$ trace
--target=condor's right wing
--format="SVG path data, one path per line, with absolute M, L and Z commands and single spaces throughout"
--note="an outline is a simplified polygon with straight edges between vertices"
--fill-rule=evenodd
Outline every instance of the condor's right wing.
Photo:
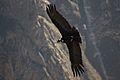
M 47 13 L 54 24 L 58 29 L 62 35 L 63 37 L 64 35 L 63 34 L 67 32 L 70 32 L 72 28 L 65 18 L 57 11 L 55 5 L 49 4 L 51 5 L 48 5 L 46 9 Z

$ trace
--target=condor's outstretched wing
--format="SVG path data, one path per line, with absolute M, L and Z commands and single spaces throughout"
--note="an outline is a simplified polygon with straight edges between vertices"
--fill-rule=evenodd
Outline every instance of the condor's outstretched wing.
M 71 66 L 73 73 L 74 76 L 78 76 L 79 75 L 80 76 L 84 71 L 84 66 L 82 60 L 82 53 L 79 42 L 78 42 L 74 40 L 72 42 L 68 43 L 66 43 L 67 46 L 69 51 L 69 55 L 71 63 Z
M 68 31 L 71 31 L 71 27 L 72 28 L 68 22 L 66 20 L 56 9 L 55 5 L 49 4 L 51 5 L 48 5 L 46 9 L 47 13 L 54 24 L 58 29 L 59 30 L 61 34 L 63 34 Z
M 75 27 L 71 27 L 64 17 L 57 11 L 55 5 L 50 5 L 52 4 L 48 5 L 46 9 L 47 13 L 54 24 L 58 29 L 60 32 L 62 36 L 68 35 L 69 36 L 68 33 L 72 34 L 73 37 L 78 37 L 76 38 L 71 41 L 71 39 L 65 42 L 68 48 L 69 52 L 70 59 L 71 63 L 71 66 L 74 76 L 80 75 L 82 75 L 80 74 L 84 72 L 83 66 L 84 68 L 82 61 L 82 54 L 81 49 L 79 44 L 81 43 L 81 37 L 79 36 L 74 35 L 75 32 L 76 34 L 76 30 Z M 71 37 L 67 37 L 69 38 Z

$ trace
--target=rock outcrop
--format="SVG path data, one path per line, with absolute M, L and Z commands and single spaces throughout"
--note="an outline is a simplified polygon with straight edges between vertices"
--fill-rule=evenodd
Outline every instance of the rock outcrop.
M 89 4 L 87 3 L 90 1 L 86 0 L 84 1 L 83 10 L 79 4 L 79 0 L 78 1 L 74 0 L 20 0 L 1 0 L 0 3 L 0 80 L 74 80 L 78 79 L 83 80 L 100 80 L 104 79 L 111 80 L 117 80 L 119 79 L 117 75 L 116 70 L 120 65 L 116 63 L 116 60 L 119 61 L 119 52 L 118 47 L 120 46 L 119 37 L 120 34 L 119 29 L 119 23 L 117 23 L 119 19 L 115 17 L 114 10 L 115 9 L 111 10 L 111 16 L 107 14 L 107 18 L 105 14 L 107 11 L 110 12 L 109 8 L 105 8 L 105 9 L 101 7 L 98 8 L 94 7 L 97 2 L 96 2 Z M 55 42 L 61 37 L 61 36 L 59 32 L 55 26 L 52 23 L 46 13 L 45 9 L 47 4 L 49 4 L 50 3 L 54 3 L 62 15 L 69 21 L 71 25 L 75 25 L 80 31 L 82 35 L 83 39 L 82 49 L 83 51 L 83 60 L 86 70 L 84 74 L 79 78 L 74 78 L 70 66 L 69 56 L 68 51 L 65 44 Z M 86 14 L 85 17 L 87 18 L 83 19 L 84 13 L 82 17 L 80 13 L 81 12 L 85 9 Z M 112 75 L 118 78 L 111 79 L 107 78 Z M 100 9 L 105 10 L 104 13 L 98 12 L 96 12 Z M 85 19 L 86 19 L 86 27 L 82 25 L 82 22 L 85 22 Z M 100 16 L 96 18 L 98 14 L 103 14 Z M 96 10 L 97 11 L 93 14 L 94 10 Z M 114 54 L 115 58 L 112 58 Z M 111 68 L 107 67 L 111 65 Z M 113 73 L 110 73 L 111 69 Z M 100 59 L 103 63 L 101 64 Z M 95 57 L 100 56 L 97 58 Z M 93 26 L 92 28 L 90 27 Z

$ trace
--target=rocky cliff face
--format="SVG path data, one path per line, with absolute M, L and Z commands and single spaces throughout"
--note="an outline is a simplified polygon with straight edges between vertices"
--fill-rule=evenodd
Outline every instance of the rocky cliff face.
M 82 11 L 83 11 L 80 5 L 79 4 L 79 0 L 78 1 L 74 0 L 50 0 L 52 1 L 44 0 L 1 0 L 0 3 L 0 80 L 75 80 L 79 79 L 84 80 L 100 80 L 104 79 L 105 74 L 104 73 L 103 75 L 104 71 L 100 72 L 103 68 L 100 67 L 104 65 L 107 67 L 107 65 L 103 64 L 99 64 L 99 60 L 101 60 L 101 58 L 96 59 L 96 56 L 94 59 L 94 54 L 96 54 L 96 46 L 99 48 L 100 52 L 106 55 L 105 53 L 109 53 L 113 51 L 107 50 L 106 51 L 106 47 L 111 46 L 117 46 L 114 48 L 115 52 L 116 50 L 119 46 L 117 43 L 118 36 L 119 34 L 118 29 L 114 29 L 114 30 L 109 27 L 112 25 L 108 25 L 105 27 L 101 26 L 104 21 L 108 22 L 111 18 L 107 19 L 104 19 L 104 15 L 103 18 L 99 17 L 94 24 L 97 27 L 93 27 L 91 31 L 90 29 L 91 25 L 91 20 L 97 16 L 91 14 L 91 12 L 94 7 L 92 9 L 87 6 L 87 0 L 85 0 L 84 4 L 82 7 L 84 7 L 83 9 L 86 9 L 87 20 L 86 20 L 82 18 L 81 20 Z M 74 25 L 79 28 L 81 33 L 83 37 L 83 46 L 82 44 L 83 52 L 83 56 L 84 64 L 86 68 L 86 71 L 81 78 L 74 78 L 71 71 L 68 51 L 65 44 L 57 43 L 56 42 L 61 36 L 59 32 L 56 28 L 51 22 L 46 13 L 45 8 L 48 3 L 52 3 L 56 4 L 57 9 L 59 10 L 70 23 L 72 25 Z M 92 38 L 90 38 L 88 34 L 93 34 L 93 31 L 97 41 Z M 108 41 L 112 42 L 104 48 L 102 46 Z M 107 57 L 102 56 L 103 58 L 102 60 L 106 59 L 105 63 L 109 62 Z M 82 22 L 86 22 L 87 28 L 83 27 Z M 116 59 L 111 59 L 111 63 L 114 60 L 115 63 Z M 116 45 L 113 45 L 113 44 L 115 40 Z M 113 68 L 108 68 L 108 71 L 112 69 Z M 93 52 L 93 56 L 89 54 Z M 114 79 L 106 79 L 109 80 L 116 80 Z M 113 49 L 112 47 L 109 47 L 109 49 Z M 116 69 L 119 65 L 119 64 L 115 67 Z M 105 34 L 103 33 L 101 34 L 104 30 Z M 117 55 L 120 52 L 116 52 Z M 87 54 L 88 58 L 85 58 Z M 81 9 L 81 13 L 80 15 L 80 11 Z M 96 15 L 98 14 L 96 11 Z M 114 37 L 110 36 L 114 35 Z M 95 41 L 96 45 L 94 45 Z M 93 43 L 93 44 L 89 44 L 89 43 Z M 114 73 L 116 73 L 115 71 L 114 69 Z M 113 64 L 116 65 L 117 63 Z M 106 68 L 105 71 L 107 70 Z
M 120 27 L 120 22 L 119 24 L 120 18 L 120 4 L 119 0 L 113 0 L 115 1 L 109 0 L 102 1 L 98 0 L 92 0 L 91 2 L 87 0 L 85 0 L 86 12 L 88 21 L 88 25 L 87 27 L 90 33 L 90 35 L 89 35 L 91 39 L 88 42 L 91 40 L 93 46 L 92 51 L 93 51 L 93 55 L 89 54 L 89 52 L 91 53 L 89 48 L 91 45 L 92 44 L 88 45 L 88 50 L 87 55 L 90 61 L 100 74 L 101 75 L 103 80 L 118 80 L 120 78 L 119 75 L 120 72 L 118 68 L 120 65 L 119 58 L 117 57 L 120 57 L 119 53 L 120 41 L 120 31 L 119 33 Z

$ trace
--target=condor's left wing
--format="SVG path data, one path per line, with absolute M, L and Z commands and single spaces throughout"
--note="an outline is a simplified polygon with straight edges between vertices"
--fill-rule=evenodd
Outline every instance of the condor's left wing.
M 71 63 L 71 68 L 74 76 L 78 76 L 79 75 L 80 76 L 84 71 L 84 67 L 82 59 L 82 53 L 80 45 L 80 43 L 74 40 L 70 43 L 66 43 L 67 46 L 69 51 L 69 56 Z

